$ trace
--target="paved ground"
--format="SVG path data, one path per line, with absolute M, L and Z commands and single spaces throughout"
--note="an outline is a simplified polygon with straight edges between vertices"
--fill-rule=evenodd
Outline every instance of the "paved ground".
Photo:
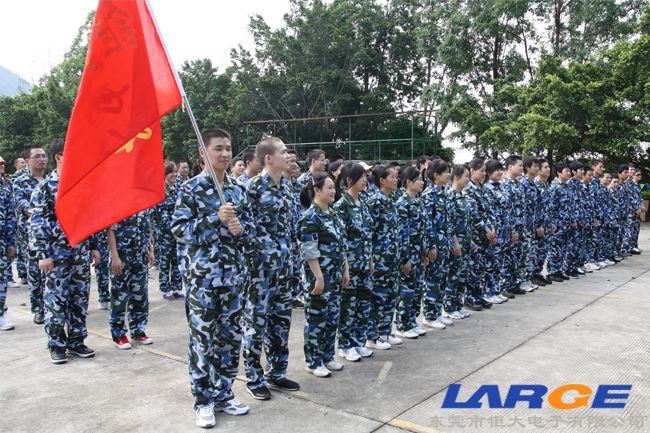
M 327 379 L 318 379 L 303 372 L 302 339 L 303 311 L 294 309 L 289 376 L 302 384 L 302 390 L 295 393 L 274 392 L 272 401 L 257 402 L 245 392 L 241 379 L 235 385 L 236 396 L 251 406 L 250 414 L 237 418 L 221 414 L 216 418 L 219 432 L 445 432 L 650 432 L 650 296 L 650 227 L 643 227 L 640 246 L 649 252 L 580 279 L 547 287 L 466 319 L 446 330 L 438 331 L 355 364 L 347 363 L 344 370 Z M 110 341 L 107 322 L 108 312 L 98 310 L 94 281 L 88 324 L 90 335 L 86 343 L 98 353 L 93 360 L 73 359 L 64 366 L 49 363 L 44 330 L 31 322 L 26 287 L 8 290 L 9 315 L 17 329 L 0 333 L 0 432 L 177 432 L 196 431 L 186 365 L 187 329 L 182 301 L 162 301 L 154 280 L 150 280 L 151 311 L 148 332 L 156 344 L 127 351 L 116 350 Z M 499 384 L 504 394 L 510 384 L 542 384 L 551 389 L 567 383 L 582 383 L 594 389 L 600 384 L 633 384 L 633 388 L 625 409 L 594 409 L 556 410 L 545 404 L 542 409 L 529 409 L 520 404 L 514 409 L 487 409 L 461 410 L 441 409 L 447 386 L 452 383 L 462 384 L 462 401 L 482 384 Z

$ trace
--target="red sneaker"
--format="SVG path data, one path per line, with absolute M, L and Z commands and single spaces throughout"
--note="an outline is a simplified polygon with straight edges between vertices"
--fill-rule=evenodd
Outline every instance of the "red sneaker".
M 144 345 L 149 345 L 153 343 L 153 340 L 145 334 L 146 335 L 144 335 L 140 337 L 134 338 L 134 340 Z
M 129 341 L 126 335 L 123 335 L 120 339 L 120 340 L 115 343 L 117 347 L 121 350 L 127 350 L 132 348 L 132 346 Z

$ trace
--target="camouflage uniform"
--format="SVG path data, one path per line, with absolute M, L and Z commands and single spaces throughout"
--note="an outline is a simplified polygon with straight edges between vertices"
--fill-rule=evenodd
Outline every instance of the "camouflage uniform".
M 338 348 L 347 349 L 364 346 L 367 340 L 368 322 L 371 310 L 372 280 L 370 272 L 372 256 L 372 221 L 368 207 L 359 197 L 360 206 L 356 204 L 354 199 L 346 192 L 336 203 L 333 208 L 344 226 L 346 234 L 347 253 L 350 277 L 350 282 L 347 288 L 342 290 L 341 309 L 338 337 Z
M 31 174 L 30 170 L 25 170 L 20 176 L 16 177 L 13 185 L 13 189 L 19 234 L 18 238 L 21 243 L 18 248 L 22 250 L 26 256 L 27 276 L 30 295 L 31 312 L 34 314 L 44 314 L 44 308 L 43 294 L 44 286 L 44 280 L 43 275 L 38 267 L 38 258 L 35 252 L 30 250 L 29 245 L 30 237 L 27 230 L 28 222 L 28 217 L 25 213 L 31 214 L 31 206 L 32 195 L 39 183 L 39 180 Z
M 256 232 L 256 237 L 259 245 L 249 256 L 249 276 L 246 288 L 246 302 L 244 325 L 243 355 L 248 387 L 254 389 L 267 385 L 266 379 L 279 380 L 285 377 L 288 364 L 288 344 L 293 296 L 289 275 L 289 266 L 292 229 L 291 188 L 288 180 L 282 178 L 279 185 L 275 185 L 265 169 L 261 174 L 251 179 L 246 186 L 251 205 Z M 266 373 L 262 368 L 261 359 L 263 347 L 266 355 L 267 365 Z
M 535 181 L 531 181 L 528 177 L 524 176 L 520 182 L 524 194 L 525 214 L 525 225 L 527 234 L 523 240 L 524 253 L 522 262 L 519 268 L 520 272 L 519 277 L 520 282 L 529 281 L 533 275 L 536 266 L 537 254 L 537 244 L 542 240 L 537 235 L 536 230 L 543 227 L 543 219 L 540 211 L 541 195 L 538 185 Z
M 55 205 L 59 182 L 59 177 L 56 171 L 52 171 L 36 189 L 33 196 L 32 211 L 29 221 L 30 248 L 37 260 L 51 258 L 54 265 L 53 269 L 45 275 L 45 328 L 48 338 L 48 348 L 72 349 L 83 345 L 87 336 L 86 321 L 90 284 L 90 249 L 97 250 L 97 242 L 94 236 L 72 248 L 69 243 L 55 215 Z
M 461 254 L 457 256 L 450 254 L 449 276 L 447 284 L 447 288 L 443 297 L 443 307 L 445 311 L 449 313 L 460 310 L 463 306 L 465 295 L 465 284 L 467 280 L 469 257 L 471 246 L 471 237 L 469 224 L 470 220 L 469 210 L 467 200 L 463 195 L 451 188 L 447 191 L 449 219 L 452 225 L 451 237 L 455 235 L 457 240 L 461 247 Z
M 609 188 L 604 188 L 603 215 L 604 237 L 604 242 L 603 253 L 606 259 L 611 260 L 617 255 L 616 244 L 620 222 L 618 216 L 618 203 L 617 196 L 614 191 Z
M 6 308 L 5 304 L 6 300 L 7 284 L 10 280 L 8 276 L 11 276 L 11 258 L 7 256 L 8 248 L 16 246 L 15 232 L 16 234 L 15 214 L 12 193 L 11 182 L 0 176 L 0 318 L 4 315 Z
M 638 230 L 640 230 L 640 217 L 635 213 L 642 206 L 641 190 L 638 184 L 633 179 L 629 178 L 625 181 L 626 195 L 628 206 L 625 228 L 625 236 L 623 250 L 626 253 L 633 249 L 638 247 Z
M 16 257 L 15 255 L 18 276 L 20 280 L 27 280 L 27 254 L 26 247 L 28 243 L 28 239 L 24 239 L 26 235 L 24 227 L 20 228 L 19 223 L 20 217 L 16 208 L 14 197 L 14 205 L 16 228 Z M 26 166 L 11 175 L 12 190 L 17 178 L 23 174 L 28 170 Z M 8 269 L 11 273 L 11 268 Z
M 373 223 L 372 227 L 373 257 L 374 265 L 372 303 L 371 312 L 367 334 L 369 340 L 375 341 L 381 336 L 385 336 L 391 333 L 393 317 L 396 305 L 398 292 L 397 287 L 400 258 L 399 257 L 399 234 L 397 221 L 398 217 L 396 208 L 392 200 L 380 191 L 369 198 L 368 205 Z
M 243 185 L 246 186 L 246 185 L 251 178 L 247 175 L 246 171 L 244 171 L 236 180 Z
M 406 275 L 400 271 L 399 288 L 399 301 L 397 307 L 397 315 L 396 326 L 399 331 L 404 332 L 411 330 L 417 326 L 416 320 L 420 312 L 424 286 L 424 267 L 423 262 L 428 253 L 427 228 L 426 208 L 420 199 L 414 199 L 406 192 L 395 202 L 398 214 L 400 245 L 400 265 L 411 264 L 411 272 Z
M 607 229 L 605 220 L 611 198 L 610 199 L 607 189 L 601 183 L 601 181 L 598 177 L 594 176 L 591 182 L 590 189 L 593 195 L 594 206 L 593 208 L 594 228 L 593 226 L 594 257 L 596 262 L 601 262 L 607 259 L 608 255 L 607 251 Z
M 145 330 L 148 320 L 148 261 L 149 247 L 152 234 L 150 221 L 151 217 L 151 210 L 144 210 L 113 225 L 108 229 L 114 231 L 116 242 L 116 248 L 123 265 L 122 274 L 118 275 L 111 271 L 111 309 L 109 322 L 111 334 L 114 341 L 119 341 L 127 332 L 125 317 L 128 311 L 129 327 L 131 338 L 139 338 L 145 336 Z
M 626 240 L 629 236 L 628 231 L 629 225 L 628 221 L 629 215 L 629 196 L 625 184 L 621 182 L 615 192 L 615 215 L 616 213 L 618 223 L 616 233 L 615 252 L 616 250 L 617 255 L 624 255 Z
M 291 187 L 291 215 L 292 241 L 290 251 L 289 266 L 290 264 L 289 280 L 293 299 L 298 298 L 302 293 L 302 282 L 303 266 L 299 251 L 299 241 L 297 235 L 297 230 L 298 222 L 302 214 L 302 207 L 300 201 L 300 189 L 299 189 L 296 180 L 290 181 Z
M 161 292 L 165 293 L 178 291 L 182 291 L 182 285 L 177 252 L 177 243 L 170 229 L 174 208 L 178 195 L 178 191 L 176 187 L 171 187 L 165 184 L 165 200 L 157 205 L 154 209 L 154 217 L 158 231 L 158 235 L 156 242 L 159 248 L 159 254 L 158 261 L 160 269 L 159 274 L 159 287 Z
M 523 277 L 525 274 L 521 269 L 525 269 L 526 257 L 527 252 L 524 246 L 527 242 L 527 238 L 525 204 L 525 197 L 523 189 L 519 181 L 512 178 L 505 174 L 501 183 L 501 188 L 507 200 L 510 204 L 510 208 L 512 212 L 511 225 L 512 223 L 512 232 L 519 234 L 519 241 L 514 243 L 510 242 L 505 248 L 504 261 L 502 264 L 502 285 L 509 291 L 513 291 L 520 283 L 524 282 Z
M 180 262 L 185 264 L 183 269 L 187 292 L 186 304 L 189 327 L 189 374 L 195 407 L 233 398 L 231 387 L 238 370 L 241 341 L 240 315 L 242 308 L 243 295 L 244 253 L 253 241 L 255 232 L 249 199 L 242 186 L 232 178 L 226 177 L 223 184 L 223 192 L 225 200 L 234 204 L 236 215 L 241 224 L 242 232 L 234 236 L 218 218 L 218 208 L 222 206 L 208 173 L 204 172 L 184 183 L 180 189 L 170 229 L 180 244 L 185 246 Z
M 553 222 L 549 214 L 550 202 L 549 184 L 536 178 L 535 184 L 539 193 L 539 201 L 538 208 L 540 225 L 544 228 L 545 236 L 536 239 L 535 248 L 535 260 L 532 275 L 536 277 L 541 277 L 544 265 L 548 255 L 552 226 Z
M 442 302 L 441 289 L 447 287 L 447 279 L 449 267 L 449 249 L 451 245 L 450 234 L 450 228 L 447 205 L 447 197 L 444 190 L 433 184 L 425 189 L 422 195 L 422 201 L 425 209 L 427 228 L 427 235 L 425 239 L 429 250 L 433 249 L 437 251 L 436 261 L 430 262 L 425 271 L 425 292 L 423 304 L 424 318 L 429 321 L 435 321 L 442 313 Z
M 312 204 L 303 215 L 298 224 L 298 236 L 300 240 L 301 256 L 305 264 L 305 280 L 303 285 L 305 296 L 304 350 L 307 367 L 314 369 L 329 362 L 334 359 L 336 332 L 340 315 L 341 286 L 346 256 L 346 238 L 345 229 L 335 210 L 325 213 L 317 204 Z M 324 279 L 324 291 L 318 296 L 311 293 L 314 287 L 315 279 L 306 261 L 317 259 Z
M 105 302 L 110 302 L 109 271 L 109 259 L 110 255 L 107 242 L 107 233 L 105 229 L 95 235 L 98 245 L 98 250 L 101 256 L 100 262 L 98 265 L 94 265 L 95 269 L 95 273 L 98 289 L 98 302 L 102 303 Z
M 514 288 L 514 281 L 510 278 L 505 278 L 512 267 L 511 261 L 512 257 L 511 251 L 512 247 L 513 218 L 514 218 L 513 204 L 509 199 L 503 188 L 501 182 L 489 181 L 484 186 L 486 196 L 490 205 L 495 223 L 497 243 L 494 247 L 489 249 L 487 272 L 486 272 L 488 292 L 492 294 L 496 294 L 501 291 L 512 291 Z
M 585 239 L 584 233 L 585 217 L 585 196 L 584 183 L 578 179 L 573 178 L 568 181 L 568 186 L 571 193 L 573 205 L 572 207 L 573 219 L 577 224 L 577 228 L 570 230 L 567 249 L 568 255 L 567 259 L 569 272 L 574 271 L 582 266 L 581 255 Z
M 483 187 L 470 181 L 468 185 L 463 192 L 466 199 L 469 210 L 470 219 L 469 223 L 471 240 L 475 247 L 469 253 L 469 269 L 467 282 L 468 290 L 467 297 L 470 302 L 474 304 L 479 303 L 482 298 L 489 296 L 488 291 L 486 273 L 488 266 L 488 257 L 490 244 L 487 238 L 487 231 L 495 229 L 495 223 L 486 194 Z
M 594 236 L 595 216 L 595 210 L 596 206 L 595 197 L 595 193 L 592 184 L 585 184 L 583 181 L 584 198 L 583 196 L 583 211 L 584 215 L 583 219 L 584 223 L 583 228 L 583 242 L 582 247 L 580 250 L 580 259 L 582 264 L 595 262 L 595 240 Z
M 566 272 L 568 268 L 568 264 L 566 259 L 569 253 L 568 250 L 570 247 L 568 243 L 571 231 L 571 224 L 576 222 L 574 213 L 571 208 L 575 205 L 572 201 L 573 197 L 568 184 L 564 184 L 557 178 L 552 181 L 549 191 L 549 214 L 557 229 L 555 233 L 550 236 L 550 247 L 547 266 L 549 274 L 562 273 Z

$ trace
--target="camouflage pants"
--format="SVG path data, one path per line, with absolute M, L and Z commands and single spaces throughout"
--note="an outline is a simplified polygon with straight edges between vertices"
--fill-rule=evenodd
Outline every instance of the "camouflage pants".
M 186 303 L 189 332 L 188 366 L 191 387 L 195 408 L 212 402 L 230 400 L 233 396 L 231 388 L 237 374 L 239 362 L 242 334 L 240 324 L 240 317 L 242 309 L 242 297 L 239 286 L 215 286 L 211 280 L 200 280 L 200 285 L 194 284 L 187 285 Z
M 54 268 L 45 275 L 45 330 L 48 337 L 48 347 L 72 348 L 82 344 L 87 336 L 86 322 L 90 285 L 90 267 L 89 258 L 84 258 L 63 262 L 55 262 Z
M 482 245 L 469 252 L 468 259 L 467 288 L 467 300 L 472 303 L 476 303 L 486 295 L 487 287 L 487 281 L 486 277 L 487 267 L 486 247 Z
M 595 261 L 600 262 L 606 260 L 608 255 L 607 252 L 607 229 L 602 225 L 594 226 L 593 231 L 594 257 Z
M 348 288 L 342 290 L 341 295 L 340 315 L 338 335 L 338 347 L 341 349 L 349 349 L 355 347 L 364 347 L 367 337 L 369 318 L 371 309 L 372 281 L 370 275 L 356 274 L 352 273 Z
M 566 259 L 568 255 L 568 233 L 559 230 L 550 236 L 549 240 L 548 263 L 547 261 L 548 274 L 562 273 L 567 271 L 567 261 Z
M 43 299 L 44 293 L 45 279 L 43 274 L 38 267 L 38 261 L 39 261 L 35 252 L 29 251 L 28 254 L 28 285 L 30 296 L 31 311 L 34 315 L 38 313 L 43 314 L 44 312 L 44 303 Z
M 631 248 L 638 248 L 638 241 L 640 233 L 641 221 L 640 217 L 636 215 L 634 222 L 634 224 L 632 228 L 632 232 L 631 236 L 630 245 Z
M 501 290 L 501 286 L 500 281 L 501 277 L 499 265 L 499 261 L 500 247 L 498 245 L 491 245 L 487 246 L 484 253 L 485 263 L 485 268 L 486 270 L 484 274 L 485 282 L 485 296 L 491 296 L 498 295 Z
M 177 243 L 171 232 L 166 232 L 159 235 L 157 244 L 159 249 L 158 253 L 159 273 L 159 287 L 161 292 L 166 293 L 173 291 L 182 291 L 182 284 L 177 253 Z
M 628 253 L 633 247 L 633 239 L 635 228 L 635 219 L 639 218 L 634 215 L 632 216 L 628 216 L 625 220 L 623 228 L 623 240 L 621 252 Z
M 125 316 L 128 315 L 130 333 L 132 338 L 137 338 L 145 335 L 145 330 L 148 320 L 148 272 L 147 265 L 137 264 L 131 264 L 124 262 L 122 275 L 117 275 L 111 271 L 111 308 L 109 322 L 111 334 L 114 341 L 119 341 L 121 337 L 127 334 L 127 328 L 125 322 Z
M 588 227 L 584 229 L 584 242 L 581 254 L 583 264 L 593 262 L 595 261 L 595 243 L 594 232 L 593 227 Z
M 6 301 L 7 285 L 8 279 L 4 277 L 6 274 L 6 270 L 11 268 L 11 263 L 6 255 L 2 254 L 0 257 L 0 317 L 2 317 L 6 310 Z
M 544 237 L 536 237 L 534 245 L 534 264 L 533 268 L 532 275 L 538 277 L 542 275 L 542 272 L 548 255 L 550 233 L 546 233 Z
M 423 312 L 425 320 L 434 321 L 442 314 L 442 304 L 441 287 L 446 287 L 449 268 L 449 260 L 447 250 L 443 251 L 438 248 L 436 260 L 428 265 L 425 271 L 425 291 L 423 303 Z
M 458 256 L 450 255 L 449 270 L 447 283 L 443 295 L 443 307 L 446 312 L 452 312 L 457 311 L 462 307 L 464 302 L 469 260 L 468 253 L 469 247 L 463 246 L 462 253 Z
M 342 273 L 329 269 L 322 269 L 325 282 L 325 288 L 322 294 L 316 296 L 311 294 L 313 287 L 313 281 L 306 280 L 304 287 L 305 301 L 304 350 L 307 367 L 314 369 L 334 359 L 336 332 L 340 316 L 341 287 Z
M 99 251 L 101 255 L 101 259 L 99 264 L 95 266 L 95 272 L 98 289 L 98 302 L 110 302 L 109 275 L 109 251 L 107 245 L 101 245 Z
M 22 280 L 27 280 L 27 241 L 26 236 L 22 227 L 18 225 L 16 232 L 16 261 L 18 277 Z
M 582 266 L 581 257 L 581 252 L 583 248 L 584 241 L 583 230 L 580 226 L 578 228 L 570 230 L 569 235 L 567 250 L 568 254 L 567 258 L 568 266 L 568 271 L 574 271 L 578 268 Z
M 302 287 L 302 278 L 303 266 L 302 261 L 299 254 L 291 254 L 289 260 L 290 267 L 289 278 L 289 285 L 290 285 L 293 298 L 294 299 L 298 298 L 303 292 Z M 292 246 L 292 251 L 299 251 L 299 246 L 297 245 Z
M 260 265 L 251 266 L 249 279 L 246 292 L 246 304 L 243 325 L 244 330 L 243 351 L 244 362 L 247 379 L 247 384 L 252 390 L 266 385 L 266 378 L 281 379 L 285 377 L 288 364 L 288 356 L 289 352 L 288 343 L 293 299 L 289 279 L 287 262 L 281 260 L 274 266 L 265 263 Z M 261 357 L 263 348 L 266 355 L 267 367 L 266 374 L 261 365 Z
M 421 264 L 412 264 L 412 270 L 407 276 L 400 272 L 399 287 L 399 300 L 397 305 L 396 322 L 396 326 L 397 330 L 404 332 L 412 329 L 417 326 L 416 320 L 420 312 L 422 298 L 424 271 L 424 266 Z
M 398 273 L 396 264 L 387 265 L 383 264 L 379 265 L 375 261 L 375 272 L 373 276 L 373 286 L 371 300 L 372 301 L 370 319 L 368 325 L 368 340 L 375 340 L 382 336 L 391 335 L 393 318 L 397 301 L 398 291 Z
M 519 283 L 517 274 L 518 270 L 519 260 L 518 254 L 520 250 L 520 245 L 521 241 L 513 243 L 508 238 L 500 247 L 499 267 L 500 269 L 500 285 L 502 290 L 513 291 Z

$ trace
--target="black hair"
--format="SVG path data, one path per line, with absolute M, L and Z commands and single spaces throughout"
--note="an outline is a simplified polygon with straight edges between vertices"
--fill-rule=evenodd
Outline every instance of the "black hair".
M 579 161 L 574 161 L 569 164 L 569 168 L 570 168 L 572 172 L 576 172 L 577 170 L 584 169 L 584 165 Z
M 230 163 L 230 167 L 234 167 L 238 162 L 243 161 L 241 157 L 236 157 L 232 159 Z M 182 160 L 179 164 L 183 162 Z
M 399 162 L 395 161 L 391 161 L 388 165 L 390 167 L 398 167 L 400 166 Z
M 400 174 L 400 182 L 402 186 L 406 188 L 408 181 L 414 182 L 422 175 L 422 171 L 415 167 L 409 166 L 403 169 Z
M 593 170 L 597 165 L 603 163 L 604 165 L 604 161 L 600 159 L 593 159 L 590 163 L 590 164 Z
M 350 186 L 355 184 L 365 175 L 365 171 L 363 167 L 358 163 L 352 162 L 348 162 L 343 165 L 340 175 L 336 178 L 335 182 L 336 190 L 336 198 L 337 200 L 342 196 L 344 191 Z
M 242 159 L 246 168 L 248 167 L 249 163 L 253 162 L 255 159 L 255 151 L 253 150 L 248 150 L 243 154 Z
M 524 157 L 522 161 L 525 174 L 533 165 L 538 165 L 539 163 L 539 158 L 530 156 L 526 156 L 528 157 Z
M 510 166 L 514 165 L 519 161 L 523 159 L 520 156 L 516 155 L 511 155 L 507 157 L 505 163 L 505 169 L 507 170 Z
M 313 149 L 308 152 L 306 160 L 306 164 L 308 168 L 311 166 L 313 160 L 317 160 L 319 159 L 321 155 L 325 155 L 324 151 L 320 149 Z
M 467 165 L 467 167 L 471 170 L 477 170 L 481 168 L 481 167 L 485 165 L 485 161 L 483 159 L 477 158 L 473 158 Z
M 297 152 L 293 149 L 288 149 L 287 152 L 287 154 L 291 154 L 296 156 L 297 158 Z
M 63 156 L 64 146 L 65 143 L 63 139 L 55 139 L 50 143 L 49 148 L 49 152 L 52 156 L 59 155 Z
M 312 175 L 311 179 L 305 184 L 300 192 L 300 201 L 302 206 L 306 208 L 310 206 L 313 201 L 315 194 L 315 188 L 322 189 L 325 183 L 326 179 L 331 178 L 329 174 L 325 172 L 317 172 Z
M 381 179 L 386 179 L 389 175 L 391 169 L 396 170 L 395 166 L 388 166 L 378 165 L 372 168 L 371 175 L 371 182 L 375 184 L 379 188 L 381 187 L 380 182 Z
M 202 138 L 206 146 L 212 138 L 222 138 L 227 139 L 231 142 L 231 136 L 228 132 L 223 129 L 219 128 L 212 129 L 207 129 L 202 132 Z
M 537 159 L 537 164 L 539 164 L 540 170 L 544 163 L 548 163 L 547 159 L 543 158 L 544 157 L 540 157 L 538 158 Z
M 559 162 L 555 164 L 555 166 L 554 170 L 556 175 L 560 173 L 566 168 L 570 168 L 568 164 L 565 162 Z
M 434 175 L 437 174 L 439 175 L 446 172 L 449 172 L 449 164 L 441 158 L 433 159 L 426 172 L 426 176 L 429 180 L 434 181 Z
M 334 176 L 334 172 L 335 172 L 343 165 L 343 161 L 339 160 L 338 160 L 329 164 L 327 168 L 327 172 L 332 176 Z
M 345 157 L 343 155 L 339 154 L 335 154 L 331 159 L 332 164 L 334 162 L 341 161 L 342 163 L 345 161 Z
M 486 167 L 486 174 L 488 177 L 492 175 L 495 172 L 499 170 L 503 170 L 504 168 L 501 162 L 496 159 L 492 159 L 490 160 L 489 160 L 485 163 Z
M 454 164 L 452 168 L 451 175 L 452 181 L 457 178 L 458 178 L 462 177 L 466 170 L 467 171 L 468 171 L 468 167 L 466 165 L 462 164 Z
M 627 164 L 622 164 L 618 166 L 616 172 L 618 174 L 622 173 L 624 171 L 629 170 L 629 165 Z

